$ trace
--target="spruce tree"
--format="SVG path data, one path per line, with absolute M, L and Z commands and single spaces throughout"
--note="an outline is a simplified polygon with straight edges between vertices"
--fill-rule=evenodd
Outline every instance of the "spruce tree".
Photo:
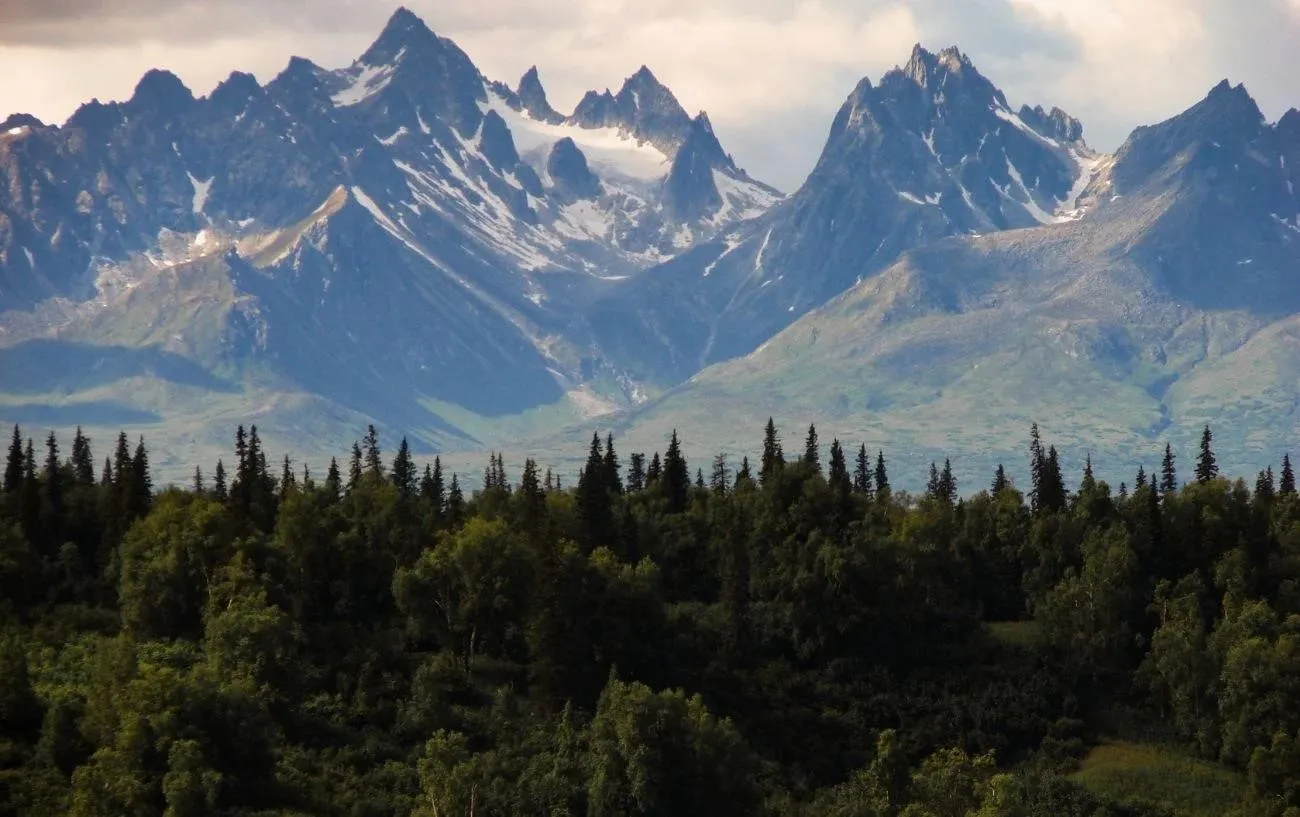
M 336 458 L 331 457 L 330 465 L 327 470 L 327 474 L 324 485 L 325 492 L 330 501 L 336 501 L 340 498 L 342 491 L 342 481 L 339 467 Z
M 214 472 L 214 497 L 218 502 L 225 503 L 228 498 L 227 482 L 225 468 L 222 460 L 219 459 Z
M 1129 499 L 1129 490 L 1126 482 L 1121 482 L 1118 493 L 1118 499 L 1123 502 Z
M 817 473 L 821 472 L 819 440 L 815 425 L 810 424 L 805 442 L 805 447 L 803 459 L 803 463 Z
M 697 469 L 697 473 L 695 483 L 695 487 L 703 490 L 706 486 L 702 470 L 702 468 Z
M 686 508 L 690 489 L 690 478 L 687 462 L 682 454 L 677 432 L 674 428 L 663 464 L 662 494 L 668 499 L 671 511 L 675 513 L 683 512 Z M 702 473 L 699 480 L 702 484 Z
M 887 498 L 891 490 L 886 468 L 886 461 L 883 455 L 883 451 L 878 450 L 874 474 L 875 490 L 877 498 Z
M 37 544 L 40 531 L 42 498 L 40 481 L 37 468 L 37 460 L 33 441 L 29 436 L 25 445 L 23 461 L 23 479 L 20 491 L 22 516 L 21 520 L 24 533 L 30 541 Z
M 1178 485 L 1175 464 L 1175 455 L 1170 444 L 1167 443 L 1162 463 L 1162 477 L 1160 487 L 1161 494 L 1167 495 L 1175 493 L 1178 489 Z
M 279 493 L 281 497 L 287 497 L 297 489 L 296 475 L 292 467 L 291 459 L 288 454 L 285 454 L 282 461 L 282 469 L 279 484 Z
M 348 493 L 352 493 L 359 487 L 362 477 L 362 451 L 359 443 L 354 442 L 351 454 L 347 487 Z
M 945 457 L 945 464 L 939 478 L 940 497 L 948 504 L 954 504 L 957 498 L 957 483 L 952 472 L 951 464 L 949 459 Z
M 3 489 L 6 494 L 16 496 L 21 492 L 25 461 L 22 436 L 20 427 L 15 423 L 8 454 L 4 478 Z
M 1009 484 L 1003 464 L 999 463 L 996 470 L 993 482 L 991 486 L 991 493 L 995 497 L 1008 488 Z
M 742 457 L 742 464 L 735 477 L 735 487 L 738 489 L 743 485 L 752 483 L 752 477 L 750 464 L 747 456 Z
M 1212 449 L 1212 431 L 1207 423 L 1203 430 L 1198 461 L 1195 473 L 1197 482 L 1203 484 L 1210 482 L 1218 476 L 1219 471 L 1216 459 Z
M 1279 485 L 1279 494 L 1284 496 L 1287 495 L 1292 495 L 1296 493 L 1296 483 L 1291 461 L 1288 453 L 1283 456 L 1282 468 Z
M 1090 451 L 1086 456 L 1084 471 L 1080 486 L 1080 493 L 1090 493 L 1096 490 L 1097 485 L 1094 474 Z
M 102 493 L 107 494 L 111 488 L 113 481 L 113 473 L 111 459 L 106 456 L 101 474 L 100 483 L 105 489 Z
M 852 491 L 853 484 L 847 468 L 847 464 L 842 447 L 838 439 L 833 439 L 830 451 L 830 457 L 828 475 L 828 482 L 833 490 L 847 494 Z
M 710 481 L 710 488 L 716 496 L 726 496 L 731 486 L 731 477 L 725 452 L 720 452 L 714 457 Z
M 1054 446 L 1049 446 L 1044 473 L 1044 477 L 1048 491 L 1048 501 L 1046 507 L 1047 512 L 1058 512 L 1065 509 L 1068 499 L 1062 472 L 1057 451 Z
M 192 485 L 192 492 L 197 496 L 201 496 L 205 493 L 204 476 L 201 467 L 196 464 L 193 476 Z
M 645 457 L 644 453 L 635 453 L 631 456 L 629 469 L 627 489 L 631 492 L 638 492 L 644 489 L 646 484 Z
M 383 469 L 380 446 L 377 430 L 373 424 L 369 424 L 362 445 L 365 458 L 365 472 L 376 477 L 382 475 Z
M 152 506 L 153 492 L 152 474 L 144 438 L 140 435 L 132 460 L 133 479 L 131 497 L 132 520 L 146 516 Z
M 760 484 L 766 484 L 784 464 L 784 459 L 780 439 L 773 420 L 770 416 L 765 429 L 763 449 L 760 465 Z
M 865 444 L 861 444 L 857 455 L 853 483 L 853 492 L 870 498 L 872 492 L 872 484 L 870 460 Z
M 462 490 L 460 486 L 457 473 L 453 473 L 448 493 L 447 516 L 449 524 L 454 527 L 459 525 L 463 519 L 464 511 L 464 499 Z
M 605 452 L 603 462 L 603 481 L 608 491 L 621 495 L 624 491 L 620 462 L 614 447 L 614 439 L 612 434 L 608 434 L 606 439 Z
M 80 426 L 77 426 L 71 453 L 71 462 L 76 483 L 84 487 L 89 487 L 95 485 L 94 462 L 89 439 L 84 435 Z
M 1135 490 L 1140 490 L 1147 487 L 1147 476 L 1143 466 L 1139 464 L 1139 468 L 1135 480 Z
M 400 441 L 398 450 L 393 462 L 390 477 L 392 482 L 404 496 L 410 496 L 414 494 L 416 489 L 416 467 L 411 457 L 408 441 L 405 435 Z
M 936 462 L 932 460 L 929 469 L 929 473 L 926 485 L 926 490 L 925 494 L 927 498 L 934 499 L 939 498 L 941 494 L 940 477 Z
M 49 545 L 56 547 L 62 544 L 61 535 L 64 518 L 64 488 L 58 444 L 55 432 L 50 430 L 46 442 L 47 454 L 44 467 L 43 481 L 44 493 L 44 504 L 47 516 L 44 529 Z
M 1030 503 L 1031 511 L 1036 515 L 1043 513 L 1045 485 L 1044 471 L 1045 473 L 1046 458 L 1041 441 L 1039 429 L 1036 422 L 1031 425 L 1030 448 L 1030 464 L 1031 480 Z
M 658 484 L 662 477 L 662 465 L 659 453 L 656 451 L 653 455 L 646 474 L 646 479 L 647 487 Z
M 1258 472 L 1254 491 L 1255 499 L 1262 502 L 1269 502 L 1274 498 L 1275 492 L 1274 478 L 1271 466 L 1267 470 Z
M 605 481 L 606 474 L 605 459 L 599 434 L 593 434 L 586 463 L 579 476 L 576 497 L 577 508 L 583 531 L 582 543 L 587 553 L 603 545 L 611 545 L 613 536 L 612 495 Z

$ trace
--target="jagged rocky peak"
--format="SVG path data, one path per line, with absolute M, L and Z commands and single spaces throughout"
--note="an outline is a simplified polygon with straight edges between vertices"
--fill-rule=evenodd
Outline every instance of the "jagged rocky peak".
M 905 75 L 923 87 L 930 87 L 943 73 L 960 73 L 966 69 L 974 70 L 974 66 L 966 55 L 955 45 L 944 49 L 936 54 L 917 43 L 913 48 L 909 60 L 902 70 Z
M 254 76 L 247 73 L 235 71 L 215 88 L 210 96 L 210 101 L 219 106 L 224 106 L 233 102 L 241 103 L 261 93 L 262 89 Z
M 0 135 L 1 135 L 20 128 L 28 128 L 37 129 L 44 128 L 45 124 L 40 119 L 33 115 L 24 113 L 15 113 L 6 118 L 0 125 Z
M 672 157 L 689 134 L 691 119 L 671 91 L 656 78 L 649 68 L 644 65 L 625 80 L 618 93 L 589 91 L 584 96 L 568 121 L 586 128 L 613 127 L 639 140 L 652 144 L 668 156 Z
M 1300 146 L 1300 109 L 1291 108 L 1277 122 L 1274 128 L 1285 143 L 1293 143 Z
M 509 126 L 495 110 L 486 112 L 480 127 L 480 150 L 495 169 L 502 170 L 511 170 L 521 162 L 509 128 Z
M 547 172 L 558 191 L 576 199 L 590 199 L 598 197 L 601 192 L 600 181 L 590 169 L 585 156 L 571 137 L 564 137 L 554 144 L 547 159 Z
M 366 65 L 375 66 L 392 64 L 400 54 L 414 50 L 436 46 L 440 39 L 428 27 L 421 18 L 405 7 L 400 7 L 390 18 L 376 41 L 362 56 L 360 61 Z
M 714 175 L 714 169 L 734 169 L 731 160 L 723 150 L 713 131 L 707 113 L 701 112 L 690 124 L 688 134 L 675 156 L 666 184 L 666 201 L 671 215 L 679 222 L 698 220 L 713 214 L 723 203 Z
M 157 69 L 153 69 L 145 73 L 137 85 L 128 104 L 133 108 L 153 110 L 165 115 L 183 113 L 196 101 L 189 88 L 173 72 Z
M 559 124 L 564 121 L 564 117 L 552 108 L 548 100 L 536 66 L 532 66 L 522 76 L 514 93 L 517 98 L 522 109 L 534 119 L 551 124 Z
M 1083 127 L 1081 122 L 1057 107 L 1052 107 L 1050 111 L 1045 111 L 1041 105 L 1032 108 L 1023 104 L 1018 113 L 1019 117 L 1034 130 L 1044 136 L 1063 142 L 1081 142 L 1083 138 Z

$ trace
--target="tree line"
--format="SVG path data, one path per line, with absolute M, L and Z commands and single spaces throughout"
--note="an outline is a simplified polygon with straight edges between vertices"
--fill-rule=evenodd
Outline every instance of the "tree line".
M 1220 476 L 1208 426 L 1187 485 L 1168 446 L 1159 471 L 1113 489 L 1091 469 L 1067 481 L 1055 449 L 1032 427 L 1028 447 L 1030 484 L 1020 488 L 999 465 L 986 486 L 962 496 L 950 462 L 933 463 L 923 493 L 893 489 L 884 452 L 823 443 L 810 426 L 799 455 L 786 457 L 779 429 L 768 421 L 758 463 L 718 456 L 692 472 L 675 431 L 663 451 L 620 456 L 613 436 L 593 434 L 579 479 L 570 486 L 528 459 L 513 479 L 495 452 L 472 490 L 435 460 L 420 469 L 404 439 L 388 459 L 373 427 L 319 477 L 286 458 L 272 467 L 255 427 L 235 431 L 232 462 L 195 468 L 190 486 L 154 489 L 146 441 L 121 435 L 100 469 L 79 429 L 65 458 L 53 432 L 41 452 L 14 427 L 0 496 L 0 813 L 28 815 L 826 815 L 874 817 L 1163 814 L 1158 803 L 1104 800 L 1068 779 L 1086 747 L 1117 729 L 1241 769 L 1250 783 L 1240 815 L 1294 815 L 1300 811 L 1300 509 L 1289 455 L 1248 484 Z

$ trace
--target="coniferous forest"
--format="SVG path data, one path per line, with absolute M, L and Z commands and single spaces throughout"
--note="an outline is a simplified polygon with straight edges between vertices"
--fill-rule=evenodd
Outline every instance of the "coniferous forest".
M 1199 452 L 1165 451 L 1161 468 L 1114 489 L 1086 471 L 1063 475 L 1055 449 L 1033 429 L 1026 450 L 1032 484 L 1014 485 L 1000 466 L 985 485 L 957 485 L 949 463 L 934 464 L 923 495 L 891 490 L 886 453 L 820 442 L 812 427 L 788 449 L 769 421 L 759 461 L 686 463 L 675 433 L 663 452 L 620 454 L 613 438 L 594 436 L 579 480 L 567 485 L 529 460 L 513 471 L 494 454 L 479 482 L 415 463 L 404 441 L 388 455 L 373 428 L 323 474 L 268 457 L 255 428 L 237 431 L 230 460 L 196 467 L 190 487 L 154 487 L 146 442 L 121 435 L 101 461 L 86 438 L 32 440 L 14 428 L 0 496 L 0 813 L 16 815 L 312 815 L 458 817 L 465 815 L 779 815 L 895 817 L 1168 815 L 1178 813 L 1143 791 L 1101 792 L 1077 774 L 1088 752 L 1108 741 L 1142 741 L 1243 782 L 1226 814 L 1300 815 L 1300 503 L 1289 458 L 1248 484 L 1219 474 L 1208 427 Z

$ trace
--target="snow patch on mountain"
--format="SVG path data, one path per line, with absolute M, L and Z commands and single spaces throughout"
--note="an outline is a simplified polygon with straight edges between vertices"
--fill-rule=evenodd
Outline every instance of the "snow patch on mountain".
M 543 173 L 545 161 L 555 143 L 567 137 L 573 140 L 600 176 L 609 175 L 648 182 L 659 180 L 667 174 L 671 163 L 669 157 L 648 143 L 640 142 L 610 127 L 586 128 L 573 124 L 550 124 L 532 118 L 526 113 L 514 110 L 493 90 L 487 103 L 481 103 L 484 112 L 494 111 L 506 121 L 520 156 Z

